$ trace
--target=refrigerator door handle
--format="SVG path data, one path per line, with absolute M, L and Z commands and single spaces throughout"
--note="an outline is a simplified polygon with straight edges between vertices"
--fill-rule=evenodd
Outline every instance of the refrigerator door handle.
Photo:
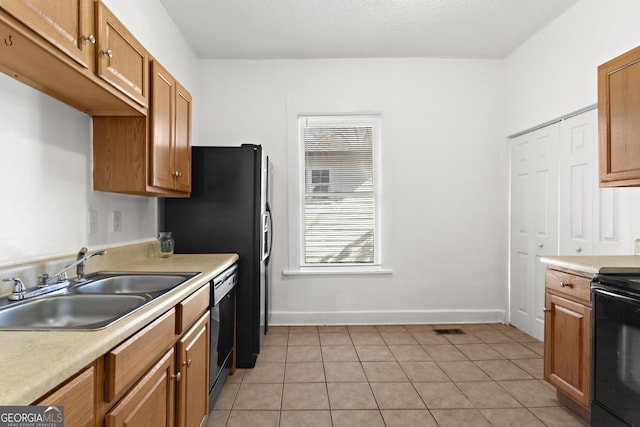
M 263 252 L 262 261 L 266 263 L 269 259 L 271 254 L 271 250 L 273 242 L 273 229 L 272 216 L 270 210 L 267 209 L 263 216 Z

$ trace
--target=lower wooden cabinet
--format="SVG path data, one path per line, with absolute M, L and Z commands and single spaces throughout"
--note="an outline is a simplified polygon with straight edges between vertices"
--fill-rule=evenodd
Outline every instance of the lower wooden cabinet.
M 174 426 L 174 398 L 175 361 L 174 349 L 170 349 L 125 396 L 105 417 L 105 427 L 136 426 L 148 426 L 167 427 Z
M 200 427 L 205 425 L 208 417 L 210 330 L 210 313 L 207 306 L 210 296 L 210 285 L 206 284 L 149 324 L 97 360 L 89 367 L 34 403 L 40 405 L 64 405 L 65 426 L 128 426 L 165 426 Z
M 590 411 L 590 371 L 591 349 L 591 314 L 590 277 L 549 269 L 546 274 L 545 293 L 544 375 L 544 379 L 556 387 L 559 399 L 569 406 L 580 415 L 588 419 Z
M 177 343 L 178 372 L 182 375 L 178 383 L 176 413 L 177 427 L 196 427 L 203 426 L 206 422 L 208 415 L 209 348 L 210 326 L 210 318 L 208 310 L 200 319 Z
M 94 367 L 93 365 L 85 369 L 42 399 L 34 403 L 36 405 L 64 406 L 64 425 L 70 426 L 87 427 L 95 425 L 95 406 L 94 402 L 95 388 L 95 382 Z

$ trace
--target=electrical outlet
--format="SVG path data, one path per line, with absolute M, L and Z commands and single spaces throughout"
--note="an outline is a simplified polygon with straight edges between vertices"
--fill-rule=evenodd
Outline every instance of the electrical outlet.
M 90 211 L 89 209 L 88 226 L 88 234 L 96 234 L 98 230 L 98 214 L 97 210 L 93 209 L 91 209 Z
M 121 211 L 113 211 L 113 232 L 118 232 L 122 231 L 122 216 Z

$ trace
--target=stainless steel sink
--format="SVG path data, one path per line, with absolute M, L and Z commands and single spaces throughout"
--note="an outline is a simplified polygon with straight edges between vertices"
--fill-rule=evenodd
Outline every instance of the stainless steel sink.
M 0 310 L 0 329 L 8 330 L 69 329 L 98 329 L 106 326 L 141 307 L 151 299 L 151 295 L 121 295 L 97 294 L 93 295 L 71 294 L 63 294 L 63 295 L 49 296 L 12 304 Z
M 99 272 L 86 277 L 84 281 L 58 291 L 57 295 L 49 294 L 16 302 L 0 301 L 0 330 L 89 330 L 103 328 L 139 309 L 149 302 L 200 273 L 154 273 L 116 272 Z
M 80 284 L 75 286 L 74 290 L 81 293 L 97 293 L 120 294 L 154 293 L 168 290 L 187 280 L 191 275 L 171 275 L 149 274 L 121 274 L 102 278 L 96 278 L 87 283 Z

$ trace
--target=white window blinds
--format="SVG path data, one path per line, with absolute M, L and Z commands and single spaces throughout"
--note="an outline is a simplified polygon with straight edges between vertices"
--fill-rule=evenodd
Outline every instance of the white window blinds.
M 374 139 L 378 130 L 377 122 L 379 118 L 364 120 L 360 117 L 327 117 L 318 116 L 301 118 L 301 135 L 304 148 L 303 233 L 303 265 L 320 265 L 373 264 L 376 260 L 376 176 L 374 156 Z

